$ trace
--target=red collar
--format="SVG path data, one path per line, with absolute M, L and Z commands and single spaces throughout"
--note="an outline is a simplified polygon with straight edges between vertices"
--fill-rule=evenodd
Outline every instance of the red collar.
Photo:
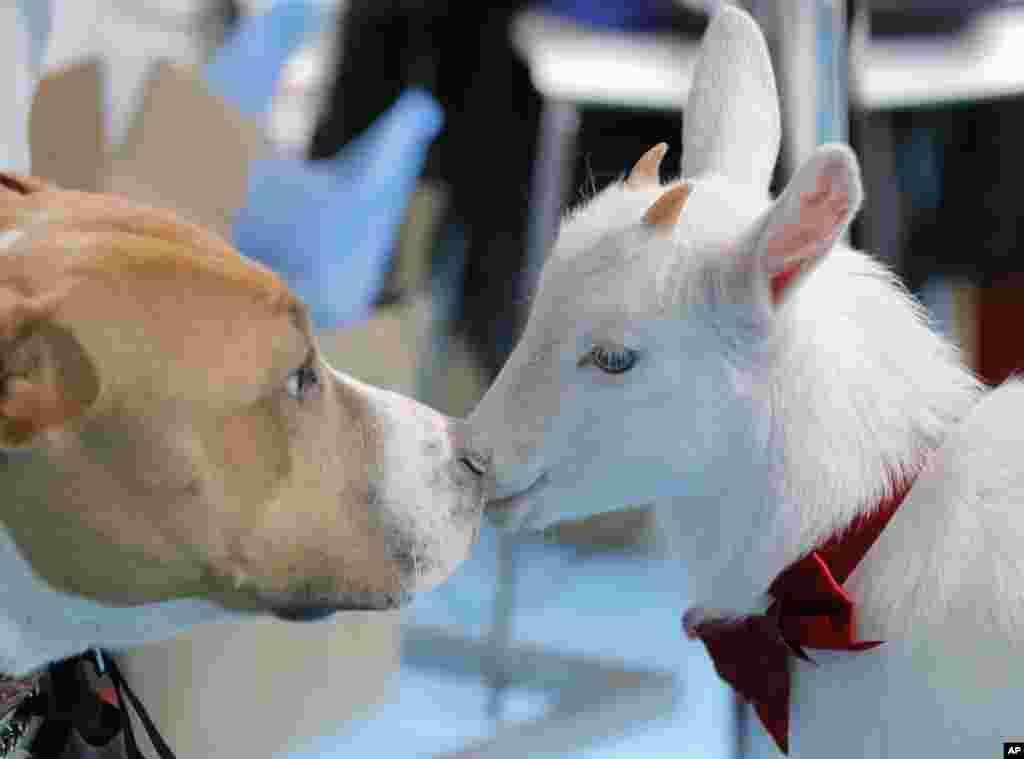
M 854 604 L 841 587 L 856 567 L 905 498 L 913 483 L 911 479 L 869 514 L 856 518 L 849 528 L 833 536 L 822 546 L 785 569 L 768 587 L 772 602 L 765 614 L 729 621 L 708 620 L 697 624 L 693 631 L 704 643 L 719 675 L 753 705 L 763 724 L 783 753 L 788 753 L 788 738 L 791 656 L 810 661 L 803 648 L 861 651 L 880 645 L 882 641 L 855 641 Z

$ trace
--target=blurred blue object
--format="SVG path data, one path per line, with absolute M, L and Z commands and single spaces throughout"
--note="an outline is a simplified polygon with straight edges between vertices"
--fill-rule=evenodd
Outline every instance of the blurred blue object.
M 234 241 L 242 252 L 280 273 L 309 306 L 317 328 L 338 327 L 366 317 L 383 282 L 402 218 L 432 141 L 443 126 L 443 113 L 437 101 L 424 90 L 407 90 L 369 129 L 332 159 L 314 162 L 281 155 L 258 161 L 251 167 L 246 202 L 234 223 Z M 205 70 L 210 89 L 255 118 L 262 119 L 268 111 L 279 72 L 293 50 L 317 24 L 322 11 L 310 3 L 289 1 L 278 5 L 261 17 L 246 19 Z
M 290 57 L 323 23 L 325 14 L 322 5 L 304 0 L 283 0 L 263 14 L 243 18 L 205 69 L 205 78 L 212 91 L 228 101 L 246 115 L 263 122 L 269 110 L 280 73 Z
M 235 221 L 234 238 L 241 251 L 283 275 L 309 306 L 317 328 L 341 326 L 366 317 L 382 285 L 402 217 L 424 161 L 429 143 L 439 132 L 443 121 L 440 106 L 423 90 L 407 90 L 365 133 L 345 147 L 336 158 L 315 162 L 279 157 L 258 161 L 251 169 L 247 202 Z
M 591 27 L 614 31 L 651 31 L 661 28 L 667 24 L 678 10 L 673 0 L 545 0 L 539 6 L 549 12 Z
M 31 58 L 34 74 L 38 76 L 49 39 L 52 25 L 51 20 L 50 0 L 19 0 L 18 7 L 31 39 L 32 46 Z
M 515 606 L 512 643 L 553 653 L 586 657 L 615 666 L 675 674 L 679 692 L 673 712 L 651 722 L 640 722 L 617 736 L 608 735 L 573 752 L 534 754 L 582 759 L 732 759 L 736 758 L 735 701 L 731 690 L 720 680 L 701 642 L 686 639 L 680 628 L 681 613 L 692 602 L 685 565 L 669 556 L 586 551 L 527 538 L 516 546 Z M 330 757 L 389 756 L 413 759 L 478 755 L 467 747 L 478 739 L 490 737 L 498 727 L 540 716 L 561 704 L 566 723 L 577 719 L 570 706 L 599 694 L 593 681 L 566 680 L 563 688 L 551 686 L 538 690 L 522 683 L 535 680 L 531 673 L 515 670 L 508 673 L 518 685 L 504 692 L 499 722 L 487 715 L 492 685 L 483 679 L 468 679 L 462 666 L 447 667 L 440 651 L 435 665 L 427 669 L 422 652 L 410 658 L 407 644 L 417 629 L 440 630 L 475 641 L 487 640 L 492 631 L 498 566 L 499 531 L 485 525 L 471 556 L 448 581 L 429 593 L 420 594 L 403 613 L 403 624 L 409 627 L 397 689 L 369 715 L 339 726 L 335 734 L 319 736 L 289 755 L 287 759 L 326 759 Z M 556 666 L 542 677 L 547 683 L 558 679 L 560 671 Z M 604 728 L 594 725 L 596 735 Z
M 50 33 L 50 0 L 19 0 L 15 3 L 0 6 L 0 23 L 7 25 L 0 33 L 5 43 L 0 51 L 0 90 L 4 103 L 4 138 L 0 143 L 0 170 L 26 174 L 31 172 L 28 127 L 30 109 Z

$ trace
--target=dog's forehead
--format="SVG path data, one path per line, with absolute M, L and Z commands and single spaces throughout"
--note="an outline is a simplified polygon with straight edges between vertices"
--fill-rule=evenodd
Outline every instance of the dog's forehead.
M 11 278 L 52 280 L 65 274 L 98 273 L 129 275 L 151 273 L 178 274 L 192 278 L 214 279 L 251 293 L 260 293 L 283 309 L 302 310 L 295 297 L 281 278 L 269 269 L 243 256 L 221 237 L 171 212 L 134 203 L 121 197 L 46 188 L 42 191 L 22 196 L 0 210 L 0 227 L 9 248 L 33 255 L 3 256 L 0 274 Z
M 217 236 L 202 229 L 183 224 L 161 224 L 158 220 L 139 229 L 115 227 L 130 236 L 135 244 L 120 246 L 115 255 L 99 254 L 95 262 L 97 266 L 119 271 L 126 274 L 162 271 L 184 277 L 216 280 L 232 289 L 252 294 L 260 294 L 283 311 L 295 311 L 298 320 L 301 307 L 297 299 L 279 275 L 257 262 L 247 258 Z
M 141 206 L 119 198 L 56 190 L 22 196 L 3 210 L 9 212 L 9 228 L 21 232 L 13 244 L 19 254 L 0 256 L 0 280 L 28 294 L 63 291 L 57 319 L 72 326 L 93 359 L 105 365 L 108 379 L 152 365 L 178 396 L 211 382 L 250 396 L 278 383 L 316 349 L 306 308 L 277 274 L 240 254 L 222 238 L 167 211 Z M 139 364 L 133 357 L 135 349 L 160 358 Z

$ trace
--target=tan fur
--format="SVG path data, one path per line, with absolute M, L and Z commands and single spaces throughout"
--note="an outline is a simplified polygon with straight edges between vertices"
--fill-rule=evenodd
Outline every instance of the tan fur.
M 409 584 L 407 559 L 395 551 L 395 529 L 384 517 L 378 485 L 384 478 L 382 423 L 362 392 L 330 370 L 320 356 L 305 308 L 276 274 L 242 256 L 219 237 L 170 214 L 111 196 L 63 191 L 29 178 L 0 175 L 0 232 L 20 231 L 0 258 L 0 447 L 26 447 L 33 455 L 16 466 L 0 467 L 0 519 L 37 573 L 53 587 L 111 604 L 136 604 L 200 594 L 237 609 L 272 609 L 304 604 L 394 604 Z M 301 403 L 285 391 L 286 378 L 307 361 L 317 368 L 319 384 Z M 464 484 L 468 498 L 480 501 L 480 483 Z

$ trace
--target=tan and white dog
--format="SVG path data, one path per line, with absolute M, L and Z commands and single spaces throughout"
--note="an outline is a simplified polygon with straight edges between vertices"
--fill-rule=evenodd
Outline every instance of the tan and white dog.
M 113 196 L 63 191 L 30 178 L 0 174 L 0 554 L 0 673 L 21 674 L 94 646 L 117 647 L 166 638 L 195 623 L 263 611 L 294 620 L 318 619 L 341 609 L 389 609 L 446 579 L 467 554 L 478 533 L 483 501 L 485 460 L 466 448 L 459 423 L 402 396 L 360 383 L 324 363 L 303 305 L 276 274 L 245 258 L 218 237 L 167 213 Z
M 662 187 L 657 176 L 664 145 L 647 153 L 624 182 L 614 183 L 567 216 L 546 264 L 522 340 L 469 421 L 473 443 L 491 453 L 498 498 L 487 509 L 508 524 L 532 528 L 630 505 L 655 503 L 662 531 L 691 582 L 690 633 L 706 621 L 740 622 L 765 613 L 773 577 L 883 502 L 896 480 L 917 478 L 905 501 L 844 586 L 857 608 L 856 638 L 886 642 L 868 652 L 810 650 L 811 663 L 792 658 L 791 744 L 792 754 L 806 757 L 993 756 L 1024 731 L 1024 384 L 1010 383 L 979 400 L 979 385 L 888 270 L 839 240 L 860 205 L 862 192 L 856 158 L 846 146 L 820 146 L 774 201 L 767 193 L 780 142 L 780 116 L 772 69 L 761 31 L 745 13 L 726 5 L 709 27 L 684 116 L 682 178 Z

